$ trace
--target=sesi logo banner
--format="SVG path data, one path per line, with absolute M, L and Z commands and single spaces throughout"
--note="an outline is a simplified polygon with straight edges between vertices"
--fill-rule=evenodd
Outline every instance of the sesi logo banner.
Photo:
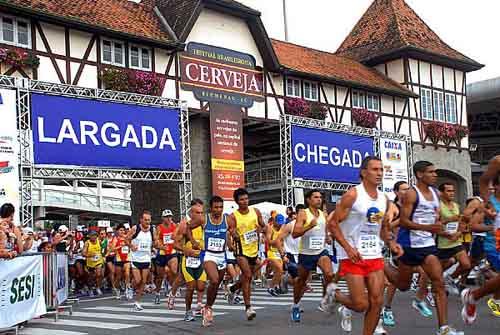
M 347 183 L 355 183 L 359 181 L 359 170 L 362 161 L 366 156 L 373 155 L 373 138 L 340 133 L 326 130 L 306 128 L 307 127 L 292 126 L 291 132 L 293 171 L 293 177 L 309 180 L 328 181 Z
M 182 170 L 180 128 L 180 111 L 176 109 L 151 107 L 83 99 L 36 94 L 32 94 L 32 110 L 35 164 L 42 164 L 126 168 Z

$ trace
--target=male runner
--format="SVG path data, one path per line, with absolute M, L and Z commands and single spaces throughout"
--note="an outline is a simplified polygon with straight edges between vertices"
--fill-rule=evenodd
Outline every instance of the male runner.
M 251 306 L 251 282 L 256 269 L 259 246 L 259 236 L 264 227 L 262 216 L 259 210 L 249 207 L 249 198 L 248 193 L 245 189 L 239 188 L 234 191 L 233 195 L 234 201 L 238 204 L 238 208 L 229 216 L 227 221 L 229 232 L 236 245 L 236 251 L 237 261 L 241 271 L 240 280 L 229 288 L 228 300 L 234 300 L 234 293 L 238 290 L 242 288 L 247 320 L 252 320 L 256 317 L 256 313 Z
M 203 295 L 205 289 L 206 277 L 202 262 L 202 250 L 204 250 L 204 236 L 203 227 L 200 225 L 193 229 L 189 229 L 189 221 L 185 233 L 180 240 L 177 234 L 174 246 L 177 250 L 183 250 L 183 255 L 181 263 L 181 268 L 182 274 L 186 283 L 185 304 L 186 309 L 184 321 L 190 322 L 195 320 L 195 313 L 192 309 L 192 297 L 196 288 L 198 298 Z M 190 221 L 201 221 L 204 214 L 203 205 L 197 204 L 191 207 L 190 214 Z M 201 306 L 201 300 L 197 301 Z
M 350 317 L 350 310 L 365 312 L 363 335 L 372 335 L 377 327 L 384 300 L 384 263 L 381 245 L 381 240 L 388 242 L 391 250 L 396 254 L 401 254 L 401 247 L 390 239 L 390 222 L 387 218 L 388 199 L 377 187 L 382 182 L 383 168 L 381 160 L 375 157 L 366 157 L 361 164 L 361 184 L 352 188 L 343 195 L 328 226 L 339 246 L 338 251 L 338 257 L 340 261 L 340 276 L 345 278 L 350 292 L 349 296 L 343 295 L 334 283 L 329 284 L 326 295 L 346 307 L 341 309 L 342 318 Z
M 155 297 L 155 304 L 160 304 L 160 292 L 163 280 L 166 277 L 170 286 L 172 286 L 177 277 L 178 263 L 176 252 L 174 248 L 176 225 L 172 219 L 173 215 L 172 211 L 166 208 L 162 213 L 162 221 L 158 226 L 156 232 L 156 248 L 160 251 L 156 258 L 157 272 L 155 279 L 156 292 Z
M 147 282 L 150 271 L 151 263 L 151 250 L 155 242 L 153 227 L 151 224 L 151 212 L 145 209 L 140 216 L 139 223 L 130 229 L 127 235 L 127 239 L 131 249 L 132 275 L 135 286 L 136 296 L 134 304 L 134 311 L 142 311 L 143 307 L 140 303 L 144 292 L 144 288 Z
M 304 293 L 304 291 L 310 272 L 319 267 L 323 274 L 323 285 L 326 287 L 334 278 L 330 256 L 325 247 L 325 242 L 327 237 L 326 218 L 325 213 L 319 209 L 322 207 L 322 195 L 319 190 L 311 190 L 306 193 L 306 200 L 308 208 L 298 213 L 292 234 L 293 238 L 301 238 L 299 245 L 298 270 L 298 276 L 294 288 L 294 303 L 292 307 L 291 316 L 292 321 L 300 322 L 301 318 L 300 307 L 299 303 Z M 321 309 L 325 311 L 326 305 Z
M 130 247 L 126 238 L 126 234 L 125 227 L 121 224 L 116 229 L 117 233 L 117 237 L 112 241 L 111 248 L 115 254 L 114 266 L 115 264 L 115 274 L 113 286 L 115 295 L 117 299 L 121 299 L 121 293 L 120 291 L 122 276 L 125 282 L 125 294 L 127 299 L 131 300 L 133 296 L 132 290 L 130 286 Z
M 436 335 L 463 335 L 463 333 L 451 328 L 448 324 L 447 298 L 444 283 L 442 266 L 437 256 L 437 249 L 435 245 L 435 239 L 433 235 L 443 232 L 443 225 L 438 220 L 440 206 L 438 193 L 433 187 L 437 178 L 437 169 L 432 163 L 425 161 L 419 161 L 414 164 L 413 168 L 417 183 L 403 198 L 400 216 L 400 230 L 398 236 L 398 241 L 403 248 L 404 253 L 399 259 L 398 270 L 387 263 L 385 269 L 387 278 L 399 289 L 404 291 L 409 289 L 413 272 L 417 272 L 417 267 L 421 266 L 431 282 L 436 302 L 439 329 Z
M 487 169 L 480 178 L 480 193 L 483 200 L 488 201 L 493 207 L 496 213 L 495 219 L 486 219 L 485 223 L 494 228 L 488 232 L 485 238 L 483 247 L 488 261 L 493 269 L 497 274 L 497 276 L 489 280 L 481 287 L 477 289 L 467 289 L 463 290 L 461 296 L 464 306 L 462 310 L 462 317 L 465 323 L 470 324 L 474 322 L 477 316 L 476 305 L 477 301 L 493 293 L 493 297 L 488 300 L 488 306 L 495 316 L 500 316 L 500 221 L 500 156 L 495 156 L 490 162 Z M 495 189 L 495 194 L 488 197 L 488 186 L 491 180 Z
M 456 272 L 460 273 L 464 273 L 469 271 L 471 267 L 471 263 L 468 255 L 463 245 L 462 238 L 462 224 L 466 222 L 461 218 L 459 205 L 453 201 L 455 194 L 455 186 L 450 183 L 444 183 L 439 186 L 441 200 L 440 207 L 440 220 L 444 227 L 444 231 L 438 237 L 437 243 L 438 249 L 438 256 L 441 261 L 444 272 L 453 265 L 454 261 L 458 261 L 459 265 Z M 446 275 L 444 279 L 450 293 L 457 295 L 460 293 L 459 289 L 457 285 L 450 275 Z
M 278 296 L 281 291 L 279 286 L 283 275 L 283 260 L 282 258 L 286 257 L 284 250 L 278 238 L 279 236 L 281 227 L 285 224 L 285 217 L 281 214 L 277 214 L 273 220 L 271 225 L 266 226 L 266 240 L 268 244 L 267 256 L 268 264 L 273 273 L 273 277 L 267 290 L 271 296 Z
M 209 200 L 210 211 L 206 216 L 198 217 L 200 220 L 192 219 L 189 228 L 193 231 L 201 226 L 204 233 L 204 237 L 203 266 L 210 283 L 207 290 L 207 297 L 206 304 L 202 311 L 203 319 L 202 323 L 204 327 L 212 325 L 213 321 L 213 312 L 212 307 L 216 299 L 219 286 L 223 279 L 227 265 L 225 252 L 226 252 L 228 229 L 226 221 L 226 215 L 223 215 L 224 202 L 222 198 L 218 196 L 214 196 Z
M 89 296 L 93 296 L 94 287 L 97 295 L 100 296 L 103 294 L 101 290 L 103 275 L 103 270 L 104 261 L 102 253 L 101 245 L 98 239 L 98 233 L 95 231 L 91 231 L 89 234 L 89 239 L 85 242 L 82 254 L 86 259 L 86 266 L 85 266 L 88 276 L 88 283 L 95 281 L 95 286 L 89 288 Z

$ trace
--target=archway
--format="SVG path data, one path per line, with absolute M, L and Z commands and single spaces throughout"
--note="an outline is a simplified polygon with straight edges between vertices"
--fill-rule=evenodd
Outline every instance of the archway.
M 463 207 L 467 198 L 467 189 L 466 180 L 456 173 L 450 170 L 438 169 L 437 171 L 438 175 L 437 186 L 438 186 L 445 182 L 449 182 L 456 186 L 456 200 L 462 208 Z

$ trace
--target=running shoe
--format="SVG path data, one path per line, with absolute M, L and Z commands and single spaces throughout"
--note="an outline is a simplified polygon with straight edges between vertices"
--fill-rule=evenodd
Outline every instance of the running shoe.
M 186 322 L 190 322 L 195 321 L 195 317 L 190 309 L 188 312 L 187 310 L 184 317 L 184 321 Z
M 213 321 L 213 312 L 211 308 L 207 306 L 205 306 L 202 310 L 203 319 L 202 322 L 202 326 L 204 327 L 208 327 L 212 325 Z
M 394 315 L 392 309 L 386 308 L 384 308 L 383 311 L 382 316 L 384 326 L 393 327 L 395 326 L 395 320 Z
M 167 307 L 169 310 L 173 310 L 175 307 L 175 296 L 171 294 L 170 293 L 167 299 Z
M 464 335 L 464 332 L 460 331 L 458 331 L 452 327 L 446 326 L 446 327 L 439 330 L 438 331 L 436 334 L 439 335 Z
M 161 300 L 160 295 L 160 293 L 156 293 L 155 296 L 154 304 L 159 305 L 160 303 L 160 298 Z
M 383 327 L 383 320 L 380 318 L 374 333 L 374 335 L 386 335 L 387 333 L 385 329 Z
M 139 302 L 135 302 L 133 306 L 133 310 L 136 311 L 142 311 L 144 309 L 140 303 Z
M 456 295 L 458 296 L 460 293 L 460 291 L 456 283 L 453 278 L 449 275 L 446 275 L 444 279 L 447 290 L 449 294 Z
M 89 289 L 88 294 L 89 297 L 95 297 L 94 290 L 93 289 Z
M 323 312 L 331 312 L 334 310 L 335 300 L 335 294 L 337 289 L 337 285 L 335 283 L 331 283 L 327 286 L 325 294 L 321 301 L 319 306 L 318 309 Z
M 471 294 L 471 290 L 472 289 L 468 288 L 464 290 L 463 290 L 461 294 L 461 299 L 463 306 L 461 313 L 462 318 L 465 324 L 469 325 L 473 323 L 477 317 L 477 314 L 476 305 Z
M 433 294 L 430 292 L 429 292 L 426 297 L 427 303 L 430 306 L 434 308 L 435 306 L 436 308 L 436 304 Z
M 249 321 L 253 320 L 256 316 L 256 313 L 250 306 L 247 310 L 246 308 L 246 312 L 247 320 Z
M 424 301 L 419 301 L 415 299 L 412 302 L 412 307 L 418 311 L 422 316 L 428 318 L 432 317 L 433 313 Z
M 352 314 L 351 310 L 344 306 L 340 306 L 338 310 L 339 313 L 341 317 L 341 328 L 346 332 L 351 332 L 352 330 Z
M 280 288 L 282 287 L 275 287 L 274 290 L 277 295 L 281 295 L 286 293 Z
M 307 293 L 313 293 L 314 291 L 314 290 L 310 285 L 306 285 L 304 292 Z
M 239 296 L 235 296 L 233 302 L 234 300 L 234 303 L 235 305 L 244 304 L 243 298 L 242 300 Z
M 130 287 L 129 286 L 126 290 L 126 299 L 128 300 L 132 300 L 133 298 L 133 289 Z
M 493 298 L 490 298 L 487 302 L 487 304 L 491 311 L 494 316 L 499 317 L 500 317 L 500 304 L 496 302 L 495 301 Z
M 279 296 L 278 295 L 275 290 L 274 288 L 268 288 L 267 291 L 271 296 L 275 297 Z
M 235 297 L 235 293 L 233 291 L 232 293 L 231 287 L 232 289 L 233 285 L 229 285 L 231 286 L 228 286 L 228 291 L 227 298 L 228 304 L 234 304 Z
M 114 289 L 115 297 L 117 300 L 120 300 L 121 296 L 121 293 L 119 289 Z
M 294 322 L 299 322 L 301 321 L 301 317 L 300 308 L 299 306 L 292 306 L 291 315 L 291 320 Z
M 193 311 L 193 315 L 196 317 L 200 317 L 202 316 L 202 312 L 203 306 L 201 303 L 198 303 L 194 309 Z

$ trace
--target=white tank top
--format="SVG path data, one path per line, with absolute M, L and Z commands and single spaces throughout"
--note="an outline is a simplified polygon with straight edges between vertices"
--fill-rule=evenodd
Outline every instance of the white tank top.
M 151 262 L 151 258 L 152 240 L 151 234 L 149 231 L 145 232 L 141 230 L 135 239 L 131 240 L 133 245 L 137 246 L 137 250 L 131 252 L 131 261 L 134 262 L 147 263 Z
M 417 204 L 414 208 L 411 218 L 413 222 L 423 225 L 430 225 L 436 223 L 437 215 L 440 205 L 438 196 L 433 188 L 430 188 L 433 200 L 427 201 L 416 185 L 414 188 L 417 193 Z M 435 240 L 433 234 L 430 232 L 418 230 L 410 230 L 409 233 L 410 248 L 422 248 L 435 246 Z
M 322 211 L 318 209 L 319 215 L 316 219 L 317 223 L 315 227 L 307 231 L 301 238 L 299 244 L 299 254 L 310 255 L 319 255 L 325 248 L 325 241 L 326 233 L 325 229 L 326 223 L 326 219 Z M 315 217 L 312 213 L 308 207 L 305 211 L 306 215 L 306 222 L 303 228 L 306 228 Z
M 294 255 L 298 255 L 299 253 L 299 247 L 300 237 L 295 239 L 292 235 L 295 223 L 295 219 L 287 224 L 291 227 L 290 233 L 284 240 L 284 245 L 285 251 L 286 253 L 290 253 Z
M 347 242 L 359 251 L 363 259 L 375 259 L 382 258 L 382 248 L 380 234 L 382 223 L 387 207 L 387 199 L 383 192 L 377 190 L 377 199 L 371 198 L 366 191 L 363 184 L 361 184 L 355 187 L 357 195 L 353 205 L 346 220 L 340 223 L 340 228 Z M 336 246 L 338 253 L 338 260 L 348 259 L 347 253 L 337 242 Z

